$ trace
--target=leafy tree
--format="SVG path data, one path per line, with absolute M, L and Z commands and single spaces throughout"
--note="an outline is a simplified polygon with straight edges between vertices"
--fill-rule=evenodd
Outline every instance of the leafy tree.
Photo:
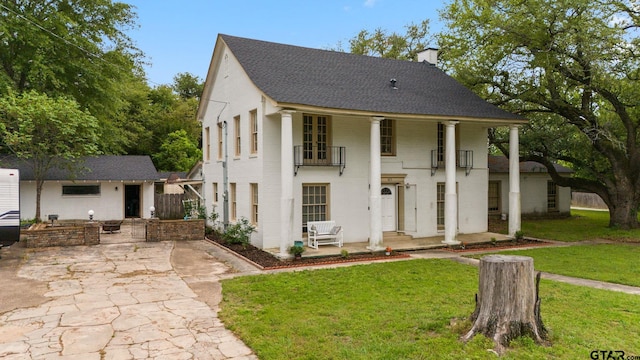
M 637 211 L 640 200 L 640 144 L 638 139 L 640 108 L 640 75 L 637 31 L 640 25 L 637 3 L 631 0 L 577 0 L 565 1 L 543 0 L 453 0 L 441 14 L 449 29 L 441 38 L 442 57 L 446 66 L 460 81 L 491 102 L 530 119 L 530 124 L 521 130 L 521 160 L 533 160 L 545 165 L 557 185 L 593 192 L 599 195 L 610 208 L 610 225 L 622 228 L 638 228 Z M 576 172 L 572 178 L 561 178 L 553 166 L 553 161 L 570 165 Z M 506 154 L 508 143 L 504 132 L 492 131 L 492 142 Z
M 204 84 L 200 78 L 189 73 L 178 73 L 173 79 L 174 82 L 172 86 L 173 90 L 183 99 L 195 98 L 200 99 L 203 90 Z
M 20 96 L 16 96 L 12 91 L 0 99 L 0 143 L 20 159 L 27 160 L 32 167 L 36 184 L 36 208 L 35 219 L 40 222 L 40 201 L 43 182 L 49 170 L 54 167 L 67 168 L 73 175 L 82 167 L 77 161 L 84 156 L 93 155 L 99 153 L 96 144 L 99 137 L 99 129 L 97 120 L 87 112 L 82 110 L 74 100 L 62 98 L 52 98 L 34 91 L 29 91 Z
M 130 5 L 110 0 L 8 0 L 0 3 L 0 96 L 10 88 L 18 93 L 33 90 L 55 97 L 62 95 L 75 99 L 82 108 L 87 109 L 100 121 L 100 125 L 109 136 L 102 137 L 99 142 L 103 149 L 110 152 L 120 152 L 128 137 L 126 132 L 112 122 L 123 104 L 121 100 L 122 87 L 133 76 L 140 76 L 140 68 L 137 62 L 141 55 L 125 32 L 135 26 L 135 14 Z
M 152 105 L 149 99 L 149 93 L 151 90 L 144 79 L 139 77 L 133 77 L 129 81 L 122 84 L 120 97 L 122 103 L 116 115 L 112 120 L 113 125 L 116 129 L 115 137 L 121 138 L 120 142 L 124 149 L 124 153 L 135 155 L 149 155 L 158 150 L 159 146 L 158 142 L 153 139 L 154 130 L 152 122 L 153 118 Z
M 155 154 L 160 152 L 160 146 L 170 133 L 180 130 L 184 130 L 187 136 L 193 143 L 198 144 L 201 137 L 201 125 L 196 118 L 198 99 L 194 97 L 188 98 L 183 98 L 173 91 L 172 87 L 167 85 L 161 85 L 151 89 L 142 89 L 131 91 L 127 98 L 128 104 L 127 111 L 121 117 L 123 126 L 131 132 L 131 139 L 136 140 L 129 143 L 125 151 L 130 154 Z
M 170 133 L 160 147 L 160 152 L 152 155 L 158 169 L 165 171 L 188 171 L 197 161 L 201 159 L 202 155 L 201 149 L 188 137 L 186 131 L 182 130 L 178 130 Z
M 372 33 L 367 30 L 362 30 L 353 38 L 349 42 L 351 52 L 356 54 L 374 56 L 386 58 L 400 59 L 416 61 L 418 52 L 424 50 L 432 39 L 429 33 L 429 20 L 427 19 L 418 24 L 411 24 L 406 27 L 406 34 L 389 33 L 381 28 L 377 28 Z

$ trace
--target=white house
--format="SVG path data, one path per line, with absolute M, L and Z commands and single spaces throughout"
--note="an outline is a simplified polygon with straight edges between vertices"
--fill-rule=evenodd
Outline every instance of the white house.
M 521 201 L 521 212 L 522 216 L 536 217 L 541 216 L 561 216 L 570 214 L 571 200 L 571 187 L 559 187 L 551 178 L 545 166 L 533 161 L 519 162 Z M 503 156 L 488 156 L 489 173 L 488 206 L 489 216 L 501 216 L 509 213 L 509 205 L 508 196 L 504 196 L 509 193 L 509 160 Z M 573 170 L 554 163 L 555 170 L 563 176 L 570 176 Z
M 150 207 L 154 205 L 154 183 L 158 178 L 158 174 L 149 156 L 108 156 L 86 157 L 81 163 L 84 169 L 73 177 L 63 168 L 53 168 L 46 174 L 41 193 L 41 219 L 47 221 L 49 215 L 57 215 L 59 220 L 80 219 L 88 219 L 88 210 L 94 210 L 94 220 L 115 220 L 130 218 L 150 217 Z M 27 161 L 12 159 L 7 161 L 20 170 L 20 210 L 22 219 L 34 219 L 36 210 L 36 185 L 33 169 Z
M 232 223 L 244 216 L 258 227 L 251 242 L 261 248 L 278 248 L 283 257 L 289 245 L 306 237 L 307 221 L 333 220 L 343 228 L 345 242 L 368 242 L 371 249 L 383 248 L 385 235 L 401 233 L 415 237 L 443 235 L 445 244 L 457 244 L 457 234 L 487 231 L 487 140 L 487 128 L 501 126 L 510 126 L 510 150 L 518 154 L 518 126 L 527 120 L 487 103 L 423 58 L 435 55 L 431 49 L 423 53 L 418 63 L 300 47 L 223 35 L 218 35 L 198 112 L 203 128 L 203 192 L 207 207 Z M 518 167 L 512 166 L 511 199 L 510 234 L 520 229 Z

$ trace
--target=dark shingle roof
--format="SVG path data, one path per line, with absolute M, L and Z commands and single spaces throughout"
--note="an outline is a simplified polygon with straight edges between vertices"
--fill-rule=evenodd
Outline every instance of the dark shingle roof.
M 505 111 L 485 101 L 436 67 L 425 62 L 415 62 L 382 58 L 332 51 L 307 48 L 230 36 L 221 34 L 220 37 L 237 59 L 255 85 L 269 97 L 282 104 L 296 104 L 328 108 L 398 114 L 465 117 L 523 121 L 523 118 Z M 390 83 L 390 79 L 396 79 L 396 90 Z
M 127 156 L 105 155 L 104 156 L 88 157 L 80 162 L 86 169 L 81 171 L 76 174 L 75 180 L 134 180 L 138 181 L 159 179 L 158 173 L 149 156 L 125 155 Z M 20 171 L 20 176 L 21 180 L 35 180 L 33 170 L 27 161 L 14 158 L 2 158 L 2 167 L 18 168 Z M 70 180 L 68 170 L 60 168 L 53 168 L 48 173 L 44 180 Z
M 489 155 L 488 158 L 488 168 L 490 173 L 509 173 L 509 159 L 505 156 L 493 156 Z M 524 162 L 519 162 L 520 173 L 547 173 L 547 170 L 545 166 L 539 163 L 532 161 L 528 161 Z M 573 170 L 558 164 L 554 164 L 555 169 L 560 173 L 572 173 Z

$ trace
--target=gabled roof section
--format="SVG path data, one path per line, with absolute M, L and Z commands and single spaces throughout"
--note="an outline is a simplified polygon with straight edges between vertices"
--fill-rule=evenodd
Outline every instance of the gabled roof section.
M 487 102 L 430 63 L 389 59 L 301 47 L 243 38 L 220 34 L 218 40 L 226 44 L 257 88 L 281 106 L 297 105 L 385 114 L 400 114 L 442 117 L 504 120 L 516 122 L 527 122 L 524 118 L 505 111 Z
M 85 158 L 78 163 L 86 169 L 79 171 L 76 175 L 74 180 L 115 181 L 154 181 L 159 179 L 158 173 L 154 165 L 149 156 L 125 155 L 120 156 L 114 155 L 103 155 L 105 156 L 89 157 Z M 33 169 L 28 160 L 23 160 L 12 157 L 2 159 L 2 166 L 14 167 L 20 169 L 20 180 L 35 180 Z M 45 177 L 45 180 L 71 180 L 71 177 L 67 170 L 62 168 L 52 168 Z
M 490 155 L 488 158 L 488 168 L 490 173 L 509 173 L 509 159 L 505 156 L 494 156 Z M 539 163 L 532 161 L 527 161 L 525 162 L 520 162 L 519 165 L 520 173 L 548 173 L 547 168 L 543 165 Z M 573 170 L 558 164 L 554 164 L 556 171 L 561 174 L 563 173 L 568 174 L 573 173 Z

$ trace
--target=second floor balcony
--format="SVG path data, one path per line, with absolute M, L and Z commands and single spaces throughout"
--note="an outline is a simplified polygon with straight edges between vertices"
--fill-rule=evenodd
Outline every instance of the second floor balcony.
M 457 150 L 456 153 L 456 167 L 465 169 L 465 174 L 468 176 L 470 172 L 473 167 L 473 150 Z M 445 167 L 445 157 L 443 152 L 436 150 L 431 150 L 431 172 L 432 176 L 436 174 L 437 169 Z
M 294 175 L 296 175 L 301 166 L 315 166 L 338 167 L 341 176 L 346 166 L 346 147 L 342 146 L 314 146 L 296 145 L 294 148 Z

